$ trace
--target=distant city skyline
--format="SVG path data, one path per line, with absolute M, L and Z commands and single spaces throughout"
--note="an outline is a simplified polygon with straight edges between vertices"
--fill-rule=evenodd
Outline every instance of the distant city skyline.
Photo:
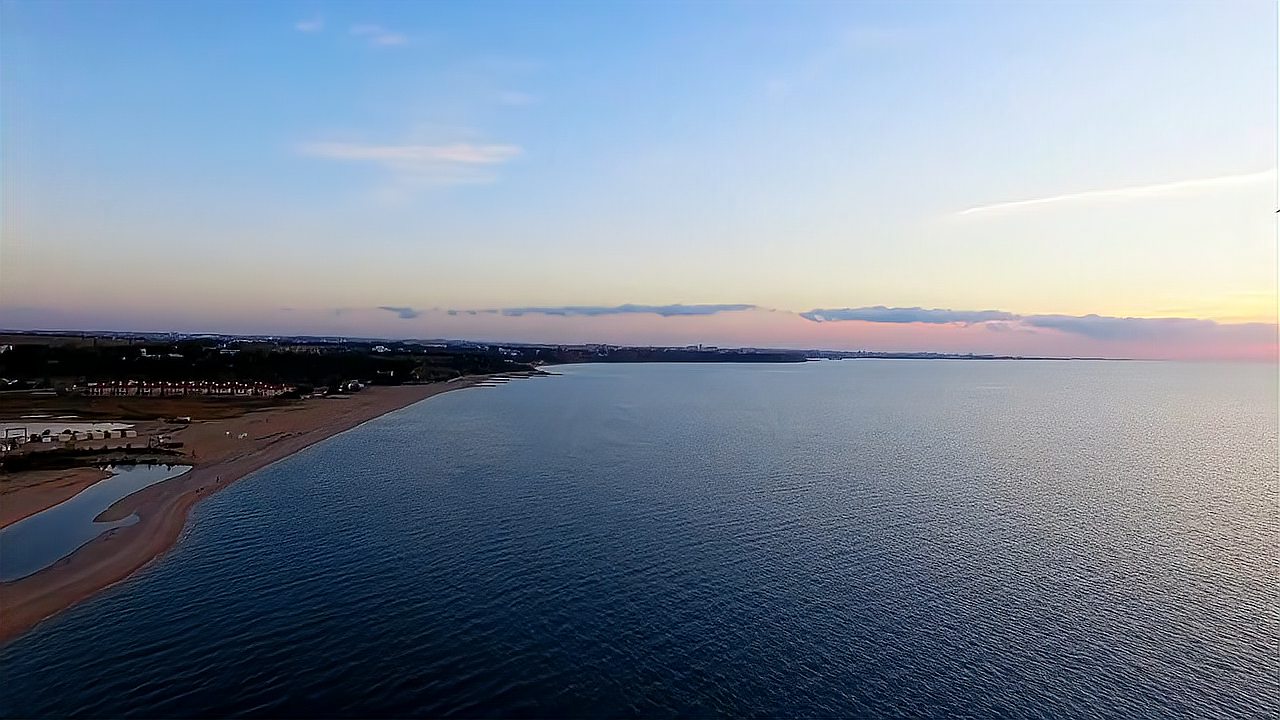
M 256 7 L 215 3 L 4 3 L 2 29 L 0 327 L 13 328 L 450 338 L 521 342 L 745 346 L 1155 358 L 1276 360 L 1277 353 L 1276 5 L 1245 3 L 637 3 L 451 4 L 282 2 Z

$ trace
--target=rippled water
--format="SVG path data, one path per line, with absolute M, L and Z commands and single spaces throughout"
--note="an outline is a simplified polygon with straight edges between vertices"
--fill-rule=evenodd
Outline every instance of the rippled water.
M 1275 717 L 1280 706 L 1280 503 L 1275 366 L 1130 363 L 858 361 L 794 366 L 573 366 L 557 376 L 450 393 L 374 421 L 258 473 L 201 504 L 180 547 L 135 579 L 37 629 L 0 651 L 0 713 L 6 716 L 427 715 L 831 715 L 1042 717 Z

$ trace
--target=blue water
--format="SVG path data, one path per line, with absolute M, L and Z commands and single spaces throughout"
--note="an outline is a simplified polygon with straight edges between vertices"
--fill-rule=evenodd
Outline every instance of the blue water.
M 136 465 L 108 467 L 111 476 L 93 484 L 62 503 L 0 529 L 0 581 L 8 582 L 22 578 L 48 567 L 104 533 L 116 528 L 130 526 L 139 520 L 135 514 L 112 522 L 96 522 L 95 518 L 117 501 L 151 485 L 182 474 L 190 466 Z
M 567 367 L 561 376 L 448 393 L 360 427 L 270 467 L 201 503 L 180 546 L 136 578 L 38 628 L 0 651 L 0 716 L 692 716 L 1275 717 L 1280 706 L 1280 499 L 1275 366 L 1136 363 L 848 361 L 789 366 L 657 365 Z

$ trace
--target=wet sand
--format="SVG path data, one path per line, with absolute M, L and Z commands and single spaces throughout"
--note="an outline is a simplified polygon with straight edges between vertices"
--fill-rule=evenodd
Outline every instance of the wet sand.
M 0 643 L 12 639 L 47 618 L 123 580 L 162 555 L 178 541 L 194 503 L 238 479 L 316 443 L 379 416 L 443 392 L 469 387 L 486 379 L 483 375 L 445 383 L 389 387 L 373 387 L 347 397 L 306 400 L 297 404 L 247 413 L 241 416 L 193 423 L 174 433 L 174 439 L 184 444 L 184 457 L 174 462 L 195 465 L 189 472 L 126 497 L 101 514 L 98 520 L 114 520 L 136 512 L 141 520 L 134 525 L 109 531 L 43 571 L 10 583 L 0 583 Z M 79 469 L 71 471 L 49 471 L 50 488 L 27 483 L 4 496 L 4 525 L 62 501 L 106 475 L 100 471 Z

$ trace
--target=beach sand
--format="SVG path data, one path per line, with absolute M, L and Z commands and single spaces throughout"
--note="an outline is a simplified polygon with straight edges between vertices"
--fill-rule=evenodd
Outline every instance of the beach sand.
M 0 642 L 10 640 L 57 613 L 126 578 L 162 555 L 178 541 L 193 504 L 243 477 L 311 445 L 384 414 L 446 391 L 469 387 L 486 379 L 482 375 L 445 383 L 370 388 L 351 396 L 311 400 L 227 418 L 195 422 L 174 432 L 174 439 L 183 443 L 184 457 L 174 462 L 195 466 L 188 473 L 125 497 L 99 516 L 100 520 L 120 519 L 136 512 L 141 520 L 134 525 L 109 531 L 45 570 L 9 583 L 0 583 Z M 32 473 L 0 498 L 3 504 L 2 526 L 62 501 L 106 475 L 98 470 L 80 469 L 65 471 L 46 471 L 41 478 Z
M 70 468 L 72 469 L 28 471 L 16 474 L 13 479 L 0 485 L 0 528 L 4 527 L 65 501 L 96 482 L 110 476 L 108 472 L 95 468 Z

